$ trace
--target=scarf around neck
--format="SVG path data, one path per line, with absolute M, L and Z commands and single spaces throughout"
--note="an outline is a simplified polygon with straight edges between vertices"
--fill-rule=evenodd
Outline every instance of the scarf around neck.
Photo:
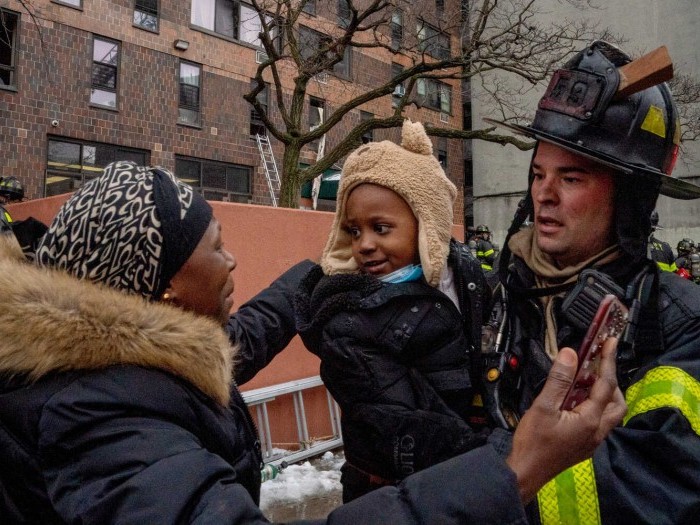
M 576 282 L 581 271 L 587 268 L 596 267 L 609 263 L 620 257 L 622 253 L 618 244 L 610 246 L 591 257 L 575 265 L 562 268 L 557 267 L 552 257 L 540 250 L 536 241 L 535 231 L 533 227 L 528 227 L 520 230 L 511 237 L 508 246 L 512 253 L 522 259 L 535 276 L 535 287 L 544 288 Z M 554 298 L 564 296 L 566 292 L 561 292 L 543 296 L 539 298 L 544 309 L 545 327 L 545 352 L 553 361 L 559 350 L 557 340 L 557 330 L 556 321 L 553 310 Z

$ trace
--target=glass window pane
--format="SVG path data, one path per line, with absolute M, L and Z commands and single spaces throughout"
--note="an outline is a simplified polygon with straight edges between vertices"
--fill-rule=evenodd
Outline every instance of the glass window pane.
M 191 11 L 191 24 L 203 27 L 210 30 L 214 30 L 215 14 L 215 7 L 216 3 L 215 0 L 192 0 Z
M 200 67 L 195 65 L 184 63 L 180 63 L 180 82 L 186 84 L 194 86 L 200 86 Z
M 92 85 L 96 87 L 109 88 L 116 89 L 117 69 L 114 67 L 97 63 L 93 63 L 92 80 Z
M 199 111 L 196 111 L 184 108 L 179 108 L 178 121 L 185 124 L 193 125 L 195 126 L 199 124 Z
M 226 189 L 226 169 L 223 165 L 206 163 L 203 165 L 202 176 L 202 187 L 217 188 Z
M 80 186 L 81 178 L 80 174 L 75 175 L 63 172 L 47 172 L 47 176 L 45 184 L 45 192 L 47 197 L 50 196 L 73 192 Z
M 316 13 L 316 0 L 305 0 L 305 3 L 304 3 L 302 8 L 303 12 L 307 13 L 308 14 L 315 15 Z
M 237 12 L 235 12 L 235 6 L 231 0 L 217 0 L 216 5 L 215 24 L 214 28 L 215 32 L 227 36 L 234 38 L 237 36 L 238 24 L 238 19 Z
M 116 108 L 116 93 L 97 89 L 92 89 L 91 92 L 90 102 L 93 104 L 111 107 Z
M 227 189 L 233 192 L 246 194 L 250 194 L 250 171 L 248 168 L 240 167 L 228 167 L 226 171 Z
M 200 162 L 182 159 L 176 159 L 175 173 L 178 178 L 184 182 L 196 188 L 200 187 Z
M 105 64 L 109 64 L 115 66 L 117 65 L 118 53 L 118 44 L 113 42 L 109 42 L 95 38 L 93 52 L 93 61 Z
M 127 160 L 132 161 L 141 166 L 144 166 L 148 164 L 147 157 L 146 153 L 129 150 L 118 149 L 115 156 L 117 158 L 114 160 Z
M 48 149 L 48 162 L 50 166 L 58 166 L 69 169 L 80 169 L 81 163 L 81 147 L 79 144 L 57 141 L 53 140 L 49 140 Z
M 157 16 L 141 11 L 134 11 L 134 24 L 147 29 L 154 31 L 158 31 L 158 20 Z
M 253 9 L 242 4 L 240 6 L 240 23 L 239 40 L 258 46 L 262 46 L 258 35 L 262 31 L 262 27 L 258 13 Z
M 17 42 L 16 31 L 17 17 L 9 13 L 0 11 L 0 86 L 14 86 L 16 82 L 14 77 L 16 46 Z

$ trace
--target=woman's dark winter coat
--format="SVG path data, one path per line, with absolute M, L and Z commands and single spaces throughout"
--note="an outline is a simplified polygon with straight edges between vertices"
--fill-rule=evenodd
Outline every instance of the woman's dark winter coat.
M 23 257 L 0 236 L 0 423 L 0 524 L 31 523 L 35 524 L 184 523 L 249 524 L 268 523 L 258 507 L 260 456 L 255 434 L 246 409 L 231 379 L 234 355 L 225 333 L 215 324 L 203 318 L 66 276 L 61 272 L 38 269 L 16 258 Z M 314 522 L 344 525 L 363 523 L 483 523 L 524 522 L 515 477 L 492 447 L 486 446 L 410 478 L 398 487 L 388 487 L 332 512 L 327 519 Z M 284 337 L 293 331 L 289 292 L 309 265 L 302 262 L 257 297 L 242 306 L 226 327 L 233 338 L 240 337 L 244 377 L 249 378 L 285 346 Z M 271 344 L 259 352 L 244 346 L 253 341 Z M 475 481 L 469 473 L 477 471 L 487 473 Z M 241 325 L 234 319 L 241 313 Z

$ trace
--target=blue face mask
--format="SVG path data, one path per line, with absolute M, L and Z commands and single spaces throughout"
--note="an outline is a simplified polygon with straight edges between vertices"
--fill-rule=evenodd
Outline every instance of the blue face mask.
M 392 283 L 410 282 L 419 280 L 423 275 L 423 273 L 421 265 L 411 264 L 395 271 L 380 278 L 381 282 Z

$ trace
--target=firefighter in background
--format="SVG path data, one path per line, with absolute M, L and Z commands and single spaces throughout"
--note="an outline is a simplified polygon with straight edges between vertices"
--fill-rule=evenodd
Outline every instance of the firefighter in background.
M 648 248 L 650 258 L 655 261 L 662 271 L 673 272 L 677 271 L 674 254 L 670 244 L 655 237 L 654 232 L 663 228 L 658 224 L 659 220 L 658 212 L 655 209 L 650 216 L 652 232 L 650 236 Z
M 542 488 L 528 510 L 532 523 L 697 523 L 700 510 L 700 288 L 671 272 L 662 271 L 646 254 L 652 227 L 650 218 L 659 194 L 679 199 L 700 199 L 700 187 L 671 176 L 680 138 L 678 114 L 669 88 L 655 77 L 622 93 L 617 92 L 623 78 L 618 68 L 631 60 L 616 47 L 598 40 L 579 53 L 554 74 L 530 126 L 500 124 L 537 140 L 530 168 L 525 206 L 517 211 L 500 254 L 492 317 L 484 329 L 480 368 L 484 408 L 494 428 L 488 440 L 499 450 L 510 450 L 513 428 L 531 405 L 561 347 L 578 348 L 594 316 L 599 300 L 608 293 L 616 294 L 630 309 L 630 322 L 618 341 L 618 379 L 629 407 L 625 419 L 599 446 L 592 459 L 575 465 Z M 534 225 L 521 228 L 528 215 Z
M 691 254 L 696 252 L 696 248 L 695 244 L 693 240 L 688 238 L 683 238 L 677 245 L 677 256 L 675 260 L 675 264 L 678 270 L 683 269 L 689 270 L 690 262 L 689 258 Z
M 482 269 L 486 272 L 492 271 L 496 255 L 494 246 L 491 240 L 491 233 L 489 229 L 486 225 L 481 224 L 476 227 L 473 239 L 476 243 L 476 256 L 480 261 Z
M 0 177 L 0 222 L 3 230 L 9 228 L 13 221 L 11 216 L 4 206 L 5 204 L 22 201 L 24 196 L 24 190 L 20 181 L 14 176 L 8 177 Z

